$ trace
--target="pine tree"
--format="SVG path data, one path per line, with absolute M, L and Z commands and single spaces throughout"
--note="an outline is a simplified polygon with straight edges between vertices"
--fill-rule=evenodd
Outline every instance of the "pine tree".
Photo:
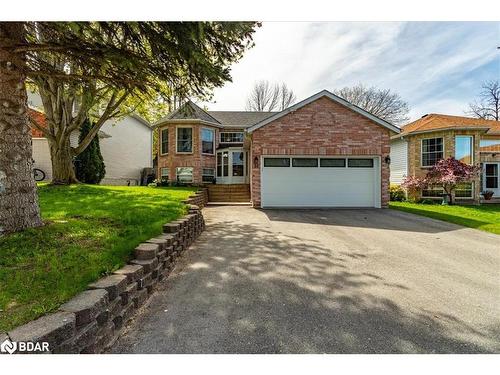
M 104 177 L 106 172 L 103 158 L 100 151 L 99 138 L 97 135 L 85 150 L 76 157 L 75 162 L 75 170 L 77 179 L 81 182 L 91 184 L 99 184 Z M 80 129 L 79 142 L 81 142 L 91 130 L 93 126 L 87 118 Z

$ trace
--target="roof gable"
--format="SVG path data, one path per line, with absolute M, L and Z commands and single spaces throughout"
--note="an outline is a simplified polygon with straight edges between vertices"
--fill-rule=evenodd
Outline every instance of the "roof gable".
M 303 107 L 321 98 L 325 97 L 348 108 L 353 111 L 369 119 L 375 123 L 396 133 L 400 133 L 400 128 L 386 121 L 379 118 L 372 114 L 332 93 L 327 90 L 319 92 L 288 108 L 271 116 L 248 128 L 247 131 L 251 133 L 259 128 L 264 126 L 278 119 Z
M 182 105 L 176 110 L 170 114 L 165 118 L 159 121 L 160 122 L 167 120 L 182 119 L 187 119 L 200 120 L 220 124 L 218 120 L 213 117 L 207 112 L 197 105 L 190 100 Z

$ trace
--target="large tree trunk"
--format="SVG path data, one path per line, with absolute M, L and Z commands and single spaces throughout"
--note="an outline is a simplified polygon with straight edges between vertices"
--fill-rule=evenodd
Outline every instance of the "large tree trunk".
M 73 163 L 73 156 L 71 150 L 70 142 L 69 138 L 67 138 L 59 144 L 56 142 L 51 142 L 49 139 L 49 146 L 51 155 L 52 171 L 52 183 L 58 185 L 66 185 L 79 182 L 76 176 Z
M 6 22 L 0 22 L 0 235 L 42 225 L 38 203 L 37 190 L 33 174 L 33 166 L 31 136 L 27 112 L 27 94 L 25 84 L 25 76 L 21 69 L 25 64 L 25 58 L 23 54 L 11 52 L 10 47 L 23 42 L 24 36 L 24 28 L 22 23 Z

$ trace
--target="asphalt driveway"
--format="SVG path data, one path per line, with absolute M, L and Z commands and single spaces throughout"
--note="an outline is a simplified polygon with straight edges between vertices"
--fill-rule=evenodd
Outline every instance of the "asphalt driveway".
M 153 296 L 140 315 L 111 350 L 115 353 L 455 353 L 500 352 L 500 236 L 406 213 L 389 210 L 258 210 L 247 207 L 211 207 L 204 209 L 207 229 L 179 262 L 173 274 Z

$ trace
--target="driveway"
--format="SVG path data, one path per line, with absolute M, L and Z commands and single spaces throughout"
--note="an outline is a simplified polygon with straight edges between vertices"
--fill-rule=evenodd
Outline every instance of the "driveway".
M 210 207 L 203 210 L 208 228 L 180 260 L 173 274 L 152 297 L 140 315 L 111 350 L 116 353 L 451 353 L 500 352 L 500 236 L 402 212 L 386 210 L 258 210 L 248 207 Z

